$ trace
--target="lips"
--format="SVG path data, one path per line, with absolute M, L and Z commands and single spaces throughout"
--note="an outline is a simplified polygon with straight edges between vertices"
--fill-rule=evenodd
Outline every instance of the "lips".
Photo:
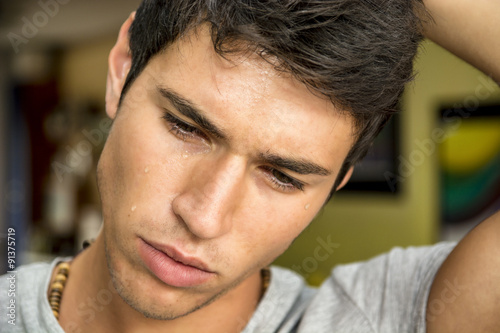
M 213 278 L 216 274 L 208 269 L 207 265 L 197 258 L 187 256 L 172 247 L 144 241 L 143 239 L 139 239 L 139 253 L 143 261 L 149 270 L 159 279 L 166 284 L 175 287 L 191 287 L 202 284 Z

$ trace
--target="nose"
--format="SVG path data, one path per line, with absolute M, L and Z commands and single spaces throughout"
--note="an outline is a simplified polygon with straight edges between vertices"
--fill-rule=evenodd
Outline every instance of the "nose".
M 235 210 L 240 204 L 244 191 L 245 162 L 234 156 L 221 157 L 197 161 L 186 181 L 184 188 L 173 200 L 172 207 L 174 212 L 185 224 L 192 234 L 202 239 L 209 239 L 218 237 L 230 231 Z

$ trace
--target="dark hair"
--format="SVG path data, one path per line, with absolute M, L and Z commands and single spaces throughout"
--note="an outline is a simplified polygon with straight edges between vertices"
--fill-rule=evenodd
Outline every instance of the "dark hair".
M 419 0 L 189 0 L 144 0 L 138 9 L 129 33 L 132 64 L 123 88 L 120 103 L 133 82 L 143 70 L 151 58 L 191 30 L 203 23 L 209 23 L 215 50 L 222 56 L 237 52 L 254 52 L 274 65 L 277 70 L 288 72 L 315 92 L 328 98 L 341 110 L 348 113 L 354 121 L 357 139 L 344 162 L 333 189 L 332 194 L 348 170 L 365 156 L 375 137 L 398 107 L 398 102 L 403 92 L 405 84 L 412 79 L 413 69 L 412 63 L 422 36 L 416 8 L 422 5 Z

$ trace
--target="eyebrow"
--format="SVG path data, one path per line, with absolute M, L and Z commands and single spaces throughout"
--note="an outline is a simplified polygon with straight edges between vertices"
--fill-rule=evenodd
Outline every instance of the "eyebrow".
M 218 138 L 226 140 L 228 136 L 220 129 L 212 123 L 204 116 L 202 111 L 192 102 L 181 96 L 175 92 L 170 89 L 162 87 L 157 87 L 158 91 L 164 98 L 168 99 L 179 112 L 193 121 L 199 126 L 206 131 Z
M 282 157 L 274 154 L 261 154 L 260 156 L 262 160 L 272 165 L 287 169 L 299 174 L 303 175 L 314 174 L 322 176 L 327 176 L 331 174 L 331 171 L 313 162 L 301 159 L 287 158 Z
M 196 106 L 196 104 L 181 96 L 171 89 L 163 87 L 157 87 L 160 94 L 165 98 L 170 101 L 175 108 L 183 115 L 193 120 L 198 126 L 220 139 L 227 141 L 228 135 L 211 122 L 204 116 L 202 111 Z M 279 168 L 283 168 L 302 175 L 316 174 L 322 176 L 327 176 L 331 174 L 331 171 L 313 162 L 307 160 L 284 157 L 267 152 L 268 153 L 260 153 L 259 158 L 264 162 Z

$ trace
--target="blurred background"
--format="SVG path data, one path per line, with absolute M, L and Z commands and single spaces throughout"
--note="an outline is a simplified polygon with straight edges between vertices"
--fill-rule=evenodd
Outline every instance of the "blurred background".
M 108 54 L 115 41 L 120 25 L 139 4 L 140 0 L 36 0 L 11 1 L 1 0 L 0 5 L 0 257 L 0 274 L 7 270 L 7 238 L 9 228 L 15 229 L 17 265 L 76 253 L 83 240 L 95 236 L 101 225 L 100 205 L 95 182 L 95 166 L 110 126 L 104 112 L 104 100 Z M 500 206 L 500 89 L 491 79 L 434 44 L 426 40 L 416 60 L 417 75 L 414 83 L 408 87 L 401 107 L 402 111 L 383 132 L 365 162 L 357 168 L 351 184 L 336 195 L 306 230 L 278 260 L 277 264 L 289 267 L 302 274 L 313 284 L 321 283 L 334 265 L 366 259 L 397 246 L 414 246 L 431 244 L 443 240 L 458 240 L 470 229 Z

